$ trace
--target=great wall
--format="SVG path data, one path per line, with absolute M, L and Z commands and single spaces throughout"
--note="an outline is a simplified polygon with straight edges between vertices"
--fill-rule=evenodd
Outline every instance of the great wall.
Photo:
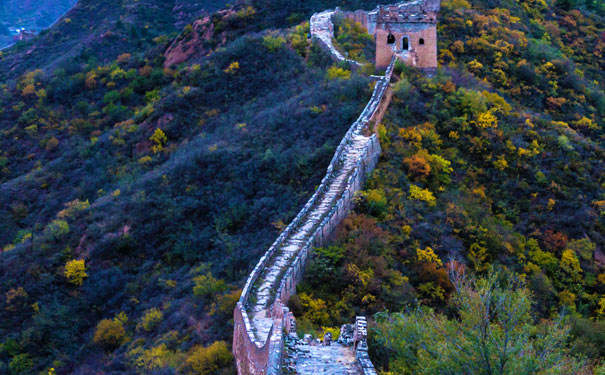
M 275 375 L 283 373 L 308 374 L 324 373 L 333 374 L 357 374 L 372 375 L 377 374 L 368 355 L 367 338 L 367 322 L 365 317 L 357 317 L 353 325 L 342 325 L 340 337 L 333 343 L 326 339 L 323 345 L 309 345 L 309 334 L 302 340 L 296 335 L 296 320 L 287 306 L 289 298 L 296 293 L 296 285 L 302 278 L 305 267 L 313 248 L 327 243 L 332 232 L 352 208 L 354 194 L 362 189 L 365 178 L 376 166 L 381 150 L 378 139 L 371 124 L 383 115 L 390 99 L 387 93 L 396 60 L 403 58 L 394 49 L 384 75 L 378 78 L 372 96 L 357 120 L 350 127 L 338 146 L 321 183 L 307 203 L 266 252 L 250 274 L 234 311 L 233 351 L 239 375 Z M 314 14 L 310 21 L 311 36 L 330 53 L 334 60 L 356 67 L 358 63 L 343 56 L 333 45 L 334 27 L 331 20 L 334 13 L 339 12 L 346 17 L 356 20 L 364 17 L 362 12 L 342 12 L 337 9 Z M 364 20 L 370 19 L 374 13 L 368 12 Z M 377 14 L 385 14 L 379 6 Z

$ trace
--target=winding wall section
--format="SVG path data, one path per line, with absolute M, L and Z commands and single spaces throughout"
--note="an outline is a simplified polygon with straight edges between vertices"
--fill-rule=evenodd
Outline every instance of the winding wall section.
M 338 146 L 321 184 L 303 208 L 262 257 L 250 275 L 234 312 L 234 327 L 233 350 L 240 375 L 255 374 L 280 374 L 283 355 L 283 331 L 295 330 L 295 320 L 286 305 L 291 295 L 295 293 L 296 285 L 300 280 L 312 248 L 323 244 L 352 207 L 354 194 L 362 188 L 365 177 L 376 165 L 381 149 L 377 138 L 368 125 L 378 110 L 390 82 L 395 58 L 393 58 L 384 76 L 378 80 L 370 100 L 357 120 L 349 129 Z M 330 50 L 337 59 L 348 62 L 333 46 L 331 37 L 333 28 L 330 18 L 334 11 L 327 11 L 313 15 L 311 19 L 312 36 Z

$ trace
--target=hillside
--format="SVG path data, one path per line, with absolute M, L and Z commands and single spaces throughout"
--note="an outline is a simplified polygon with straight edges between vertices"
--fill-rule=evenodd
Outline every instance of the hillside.
M 1 222 L 2 274 L 1 366 L 12 373 L 35 373 L 53 368 L 58 373 L 89 373 L 90 369 L 134 372 L 156 367 L 154 350 L 164 350 L 163 365 L 181 363 L 190 349 L 219 340 L 229 341 L 231 330 L 228 326 L 238 286 L 256 259 L 317 185 L 336 145 L 371 93 L 366 78 L 356 76 L 348 81 L 325 81 L 325 70 L 330 60 L 317 48 L 293 50 L 282 35 L 248 35 L 236 28 L 252 16 L 245 8 L 213 16 L 214 21 L 225 26 L 215 41 L 225 48 L 179 67 L 165 68 L 163 52 L 174 38 L 187 39 L 188 33 L 159 36 L 151 31 L 139 40 L 136 33 L 108 44 L 87 31 L 70 31 L 93 7 L 91 2 L 81 2 L 69 15 L 71 22 L 59 24 L 34 40 L 7 51 L 1 64 L 18 68 L 1 71 L 18 79 L 6 81 L 2 88 Z M 94 339 L 95 329 L 101 320 L 124 316 L 125 335 L 112 340 Z M 92 53 L 70 58 L 73 49 L 86 43 L 105 60 L 99 62 Z M 130 14 L 140 14 L 137 22 L 151 21 L 158 13 L 145 13 L 138 7 L 127 9 Z M 176 26 L 179 15 L 156 9 Z M 118 15 L 125 9 L 103 2 L 94 6 L 106 6 Z M 216 280 L 209 292 L 193 286 Z M 99 33 L 112 19 L 98 19 Z M 16 72 L 28 67 L 37 68 L 19 77 Z M 83 258 L 86 277 L 76 271 Z M 22 54 L 32 48 L 40 53 Z M 58 44 L 49 43 L 56 36 Z
M 259 258 L 309 198 L 321 180 L 339 142 L 368 101 L 374 86 L 370 64 L 355 72 L 335 64 L 319 46 L 308 39 L 310 14 L 337 6 L 371 9 L 378 1 L 264 0 L 238 1 L 80 0 L 60 21 L 30 41 L 22 42 L 0 53 L 0 296 L 0 374 L 232 374 L 235 370 L 231 350 L 233 311 L 245 280 Z M 331 245 L 318 249 L 291 304 L 300 332 L 322 335 L 361 314 L 371 317 L 370 353 L 377 368 L 385 373 L 436 374 L 460 353 L 439 351 L 442 362 L 430 360 L 415 342 L 432 344 L 441 332 L 411 331 L 430 322 L 454 329 L 464 312 L 459 301 L 474 301 L 483 280 L 493 280 L 495 293 L 522 302 L 524 328 L 534 339 L 565 316 L 556 337 L 559 372 L 596 373 L 605 355 L 605 169 L 604 18 L 600 3 L 567 1 L 449 0 L 442 3 L 438 32 L 440 68 L 434 78 L 398 63 L 391 105 L 377 130 L 383 151 L 379 164 L 356 201 L 355 211 L 339 228 Z M 373 42 L 363 29 L 336 19 L 338 48 L 363 61 L 372 62 Z M 463 271 L 473 281 L 456 290 L 450 270 Z

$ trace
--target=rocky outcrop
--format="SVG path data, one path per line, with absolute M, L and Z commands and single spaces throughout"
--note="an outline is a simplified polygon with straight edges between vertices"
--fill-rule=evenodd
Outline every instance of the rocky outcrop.
M 226 44 L 226 35 L 223 31 L 219 36 L 215 35 L 215 27 L 210 16 L 207 16 L 197 20 L 191 25 L 191 28 L 187 27 L 175 41 L 168 47 L 164 53 L 165 58 L 164 67 L 167 67 L 184 62 L 192 58 L 205 56 L 211 51 L 206 42 L 219 39 L 219 44 Z M 233 11 L 222 11 L 218 13 L 223 17 L 230 15 Z

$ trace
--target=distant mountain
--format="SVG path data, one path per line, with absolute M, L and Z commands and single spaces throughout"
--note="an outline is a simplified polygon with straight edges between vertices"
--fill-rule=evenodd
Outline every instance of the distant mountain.
M 21 29 L 32 30 L 37 32 L 48 27 L 71 8 L 76 4 L 77 0 L 42 0 L 38 1 L 26 0 L 0 0 L 0 48 L 4 47 L 12 43 L 14 39 L 15 29 Z

